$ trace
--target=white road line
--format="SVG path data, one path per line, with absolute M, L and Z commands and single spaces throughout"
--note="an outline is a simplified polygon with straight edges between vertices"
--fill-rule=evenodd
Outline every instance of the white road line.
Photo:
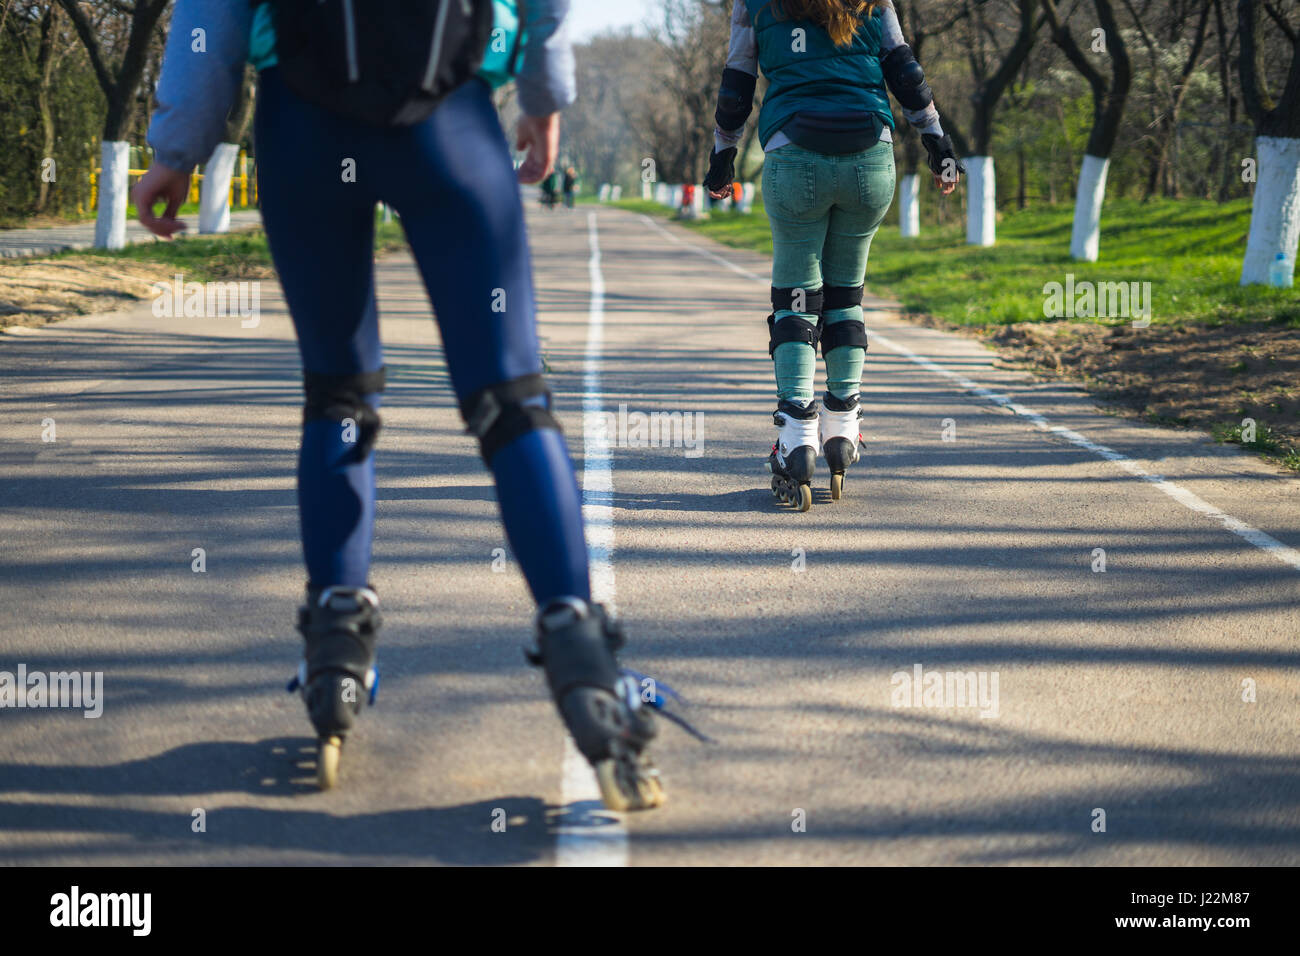
M 1159 475 L 1150 473 L 1134 460 L 1106 446 L 1094 442 L 1078 432 L 1052 423 L 1046 416 L 912 351 L 875 332 L 868 332 L 869 338 L 930 372 L 951 380 L 976 397 L 1006 408 L 1044 431 L 1057 436 L 1114 464 L 1129 475 L 1152 485 L 1187 508 L 1212 520 L 1295 570 L 1300 571 L 1300 551 L 1291 547 L 1214 506 L 1183 487 Z M 742 276 L 770 288 L 770 280 L 737 266 L 714 253 L 675 236 L 650 217 L 641 215 L 641 219 L 670 240 L 724 266 Z
M 584 358 L 583 393 L 584 428 L 583 437 L 583 510 L 590 562 L 593 600 L 604 603 L 612 613 L 616 613 L 613 563 L 614 542 L 612 461 L 609 440 L 603 428 L 595 427 L 601 407 L 599 363 L 603 347 L 604 287 L 595 211 L 588 214 L 590 300 L 588 334 Z M 561 790 L 565 818 L 557 828 L 556 864 L 560 866 L 627 866 L 629 837 L 620 816 L 603 808 L 592 768 L 566 733 Z

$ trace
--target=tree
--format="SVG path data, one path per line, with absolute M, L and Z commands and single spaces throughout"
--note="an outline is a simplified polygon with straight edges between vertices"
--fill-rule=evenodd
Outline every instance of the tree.
M 94 245 L 99 248 L 122 248 L 125 244 L 125 219 L 128 185 L 129 145 L 125 138 L 129 134 L 138 89 L 147 67 L 151 46 L 156 46 L 154 32 L 169 0 L 136 0 L 130 7 L 107 0 L 95 4 L 83 0 L 59 0 L 83 45 L 108 105 L 102 130 L 100 186 Z M 92 19 L 92 13 L 102 15 L 98 24 Z
M 53 100 L 59 65 L 76 46 L 76 38 L 68 35 L 60 10 L 54 0 L 42 3 L 18 3 L 5 12 L 13 15 L 5 20 L 11 30 L 35 80 L 34 100 L 41 127 L 40 155 L 42 163 L 55 157 L 56 130 Z M 38 214 L 44 211 L 49 200 L 51 179 L 42 174 L 39 179 L 38 194 L 31 211 Z M 33 24 L 36 30 L 22 29 Z
M 1116 21 L 1110 0 L 1093 0 L 1101 32 L 1093 43 L 1110 56 L 1110 77 L 1105 76 L 1091 62 L 1075 41 L 1067 21 L 1061 17 L 1053 0 L 1041 0 L 1049 24 L 1053 41 L 1090 85 L 1093 102 L 1093 123 L 1082 164 L 1077 192 L 1070 254 L 1077 260 L 1094 261 L 1098 258 L 1101 208 L 1104 200 L 1111 153 L 1115 145 L 1131 80 L 1131 67 L 1121 32 Z
M 989 154 L 997 103 L 1027 59 L 1045 17 L 1034 17 L 1040 0 L 1014 0 L 1017 28 L 1012 43 L 1003 49 L 1005 30 L 1000 28 L 994 16 L 1000 7 L 989 0 L 962 0 L 966 17 L 966 51 L 975 85 L 970 98 L 973 113 L 969 141 L 952 120 L 945 120 L 945 127 L 960 150 L 967 155 L 968 181 L 967 243 L 988 246 L 995 243 L 996 195 L 993 157 Z
M 632 119 L 657 167 L 659 178 L 670 182 L 701 183 L 712 149 L 713 117 L 719 80 L 729 41 L 729 10 L 725 4 L 701 0 L 662 0 L 662 18 L 648 30 L 658 52 L 659 69 L 647 79 L 655 95 L 643 99 Z
M 253 112 L 254 86 L 254 72 L 250 66 L 246 66 L 239 96 L 226 121 L 222 140 L 214 149 L 204 168 L 200 199 L 199 233 L 222 233 L 229 231 L 229 195 L 231 182 L 242 141 Z
M 1258 168 L 1249 236 L 1240 284 L 1267 284 L 1270 265 L 1280 253 L 1294 266 L 1297 244 L 1300 240 L 1300 25 L 1293 24 L 1274 0 L 1239 0 L 1238 13 L 1240 39 L 1239 72 L 1244 107 L 1255 126 Z M 1266 51 L 1271 52 L 1282 62 L 1287 62 L 1286 79 L 1281 94 L 1275 98 L 1268 89 L 1268 71 L 1261 62 Z M 1264 11 L 1281 36 L 1270 44 L 1262 35 L 1260 11 Z
M 965 17 L 967 11 L 959 6 L 954 10 L 934 9 L 933 5 L 928 6 L 919 0 L 894 0 L 894 5 L 905 37 L 910 39 L 909 45 L 918 62 L 926 67 L 925 53 L 927 40 L 943 36 Z M 907 238 L 919 236 L 919 195 L 922 178 L 920 171 L 922 148 L 918 134 L 907 125 L 905 119 L 895 111 L 896 127 L 901 132 L 904 160 L 903 176 L 899 179 L 900 219 L 900 233 Z M 941 10 L 947 16 L 938 16 Z
M 1162 29 L 1147 23 L 1155 19 L 1148 9 L 1138 9 L 1133 0 L 1124 0 L 1138 34 L 1147 50 L 1149 63 L 1148 77 L 1152 90 L 1152 132 L 1144 139 L 1148 146 L 1149 165 L 1146 198 L 1162 191 L 1165 195 L 1177 196 L 1179 191 L 1176 166 L 1170 161 L 1170 150 L 1178 129 L 1179 116 L 1194 75 L 1199 68 L 1208 35 L 1209 18 L 1213 5 L 1209 0 L 1176 0 L 1162 9 L 1163 17 Z M 1184 25 L 1195 21 L 1196 26 L 1190 41 L 1184 36 Z M 1176 72 L 1172 81 L 1166 74 Z M 1180 46 L 1187 48 L 1185 53 L 1180 52 Z
M 645 154 L 640 136 L 632 127 L 631 117 L 646 108 L 642 101 L 647 95 L 645 77 L 659 61 L 653 44 L 648 39 L 623 31 L 602 34 L 575 48 L 578 100 L 566 113 L 562 129 L 561 153 L 569 158 L 585 179 L 596 185 L 639 182 L 644 169 L 646 177 L 653 179 L 655 170 L 641 164 Z

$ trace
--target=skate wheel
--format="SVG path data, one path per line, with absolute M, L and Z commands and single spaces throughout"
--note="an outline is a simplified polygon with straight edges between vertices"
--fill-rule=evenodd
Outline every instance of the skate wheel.
M 810 510 L 812 504 L 811 487 L 807 484 L 802 484 L 798 486 L 798 496 L 797 507 L 800 512 L 806 512 Z
M 334 735 L 320 740 L 318 748 L 317 763 L 317 781 L 319 789 L 323 791 L 332 789 L 338 784 L 342 739 Z
M 832 474 L 830 482 L 830 491 L 832 500 L 840 500 L 842 496 L 844 481 L 844 475 L 840 474 Z
M 653 809 L 664 804 L 666 797 L 656 771 L 630 760 L 607 758 L 596 763 L 594 767 L 604 806 L 609 810 L 620 812 Z

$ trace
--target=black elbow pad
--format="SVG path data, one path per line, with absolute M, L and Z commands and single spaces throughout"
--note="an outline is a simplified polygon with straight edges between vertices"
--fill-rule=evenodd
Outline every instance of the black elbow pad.
M 728 68 L 724 69 L 715 118 L 718 128 L 729 132 L 743 127 L 752 110 L 753 100 L 757 77 L 740 70 Z
M 906 109 L 914 111 L 923 110 L 933 102 L 932 92 L 926 81 L 922 67 L 916 60 L 909 46 L 905 44 L 891 50 L 882 60 L 882 67 L 887 84 L 900 104 Z

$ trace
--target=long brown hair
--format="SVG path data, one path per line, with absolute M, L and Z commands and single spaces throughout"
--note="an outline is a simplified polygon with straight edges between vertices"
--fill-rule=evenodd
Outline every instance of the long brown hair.
M 790 19 L 811 21 L 825 29 L 836 46 L 842 47 L 850 44 L 862 19 L 871 16 L 877 8 L 888 5 L 889 0 L 773 0 L 773 6 L 778 8 Z

